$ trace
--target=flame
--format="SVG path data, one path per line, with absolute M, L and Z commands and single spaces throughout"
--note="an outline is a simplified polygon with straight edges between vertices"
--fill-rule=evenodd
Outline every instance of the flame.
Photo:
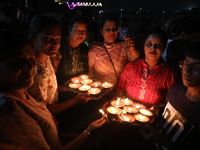
M 118 98 L 116 102 L 116 105 L 120 105 L 121 98 Z
M 102 109 L 99 109 L 99 112 L 102 113 L 103 116 L 105 113 Z
M 136 104 L 135 107 L 139 109 L 140 107 L 141 106 Z

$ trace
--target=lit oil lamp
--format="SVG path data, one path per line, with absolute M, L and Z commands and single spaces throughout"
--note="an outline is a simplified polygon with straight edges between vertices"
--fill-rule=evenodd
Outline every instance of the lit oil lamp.
M 121 120 L 127 122 L 131 122 L 135 121 L 135 117 L 134 116 L 129 114 L 124 114 L 122 113 L 118 115 Z
M 89 76 L 85 74 L 81 75 L 79 77 L 84 80 L 87 79 L 89 79 Z
M 116 99 L 118 100 L 113 100 L 111 101 L 111 105 L 117 107 L 123 107 L 125 105 L 123 101 L 121 101 L 121 98 Z
M 101 82 L 93 82 L 89 85 L 92 87 L 100 87 L 101 86 Z
M 127 98 L 123 99 L 121 99 L 125 104 L 126 105 L 133 105 L 135 103 L 133 101 Z
M 125 105 L 123 109 L 127 112 L 130 113 L 137 113 L 138 111 L 138 109 L 136 107 L 129 105 L 126 106 Z
M 93 94 L 97 94 L 101 92 L 101 89 L 99 88 L 90 88 L 88 91 L 88 93 Z
M 142 122 L 146 122 L 150 121 L 150 118 L 149 117 L 142 114 L 135 114 L 134 116 L 137 121 Z
M 139 109 L 139 112 L 144 115 L 149 116 L 153 116 L 153 114 L 150 110 L 146 109 Z
M 79 90 L 82 91 L 88 91 L 91 87 L 88 85 L 81 85 L 83 86 L 79 87 Z
M 133 103 L 133 106 L 137 108 L 138 109 L 145 108 L 145 106 L 139 103 Z
M 69 87 L 75 89 L 82 87 L 81 86 L 81 84 L 79 83 L 69 83 Z
M 70 79 L 72 80 L 71 81 L 74 83 L 79 83 L 83 80 L 79 77 L 74 77 Z
M 109 106 L 108 108 L 107 106 L 107 111 L 112 114 L 117 114 L 121 113 L 122 110 L 119 108 L 111 106 Z
M 103 84 L 102 82 L 102 87 L 106 88 L 110 88 L 113 87 L 113 84 L 108 82 L 104 82 Z
M 91 79 L 84 79 L 80 82 L 83 84 L 89 84 L 93 82 L 93 80 Z

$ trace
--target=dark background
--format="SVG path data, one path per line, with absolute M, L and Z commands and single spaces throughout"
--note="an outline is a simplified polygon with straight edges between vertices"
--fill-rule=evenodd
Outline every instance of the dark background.
M 127 9 L 137 9 L 141 8 L 145 10 L 173 10 L 190 9 L 196 7 L 200 7 L 200 0 L 102 0 L 103 5 L 105 9 L 116 9 L 114 8 L 120 9 L 118 8 Z
M 93 8 L 95 7 L 77 7 L 73 10 L 69 9 L 66 4 L 59 5 L 58 3 L 55 3 L 55 0 L 37 0 L 38 2 L 38 7 L 45 12 L 59 12 L 57 13 L 65 14 L 69 12 L 80 10 L 85 13 L 85 14 L 91 18 L 97 19 L 102 15 L 109 12 L 112 13 L 116 14 L 119 18 L 126 18 L 132 21 L 136 18 L 139 17 L 144 17 L 149 18 L 154 21 L 158 23 L 162 27 L 168 19 L 172 19 L 179 18 L 183 16 L 188 15 L 191 10 L 195 9 L 195 15 L 196 15 L 200 16 L 200 0 L 68 0 L 70 3 L 73 2 L 101 2 L 103 5 L 103 7 Z M 0 0 L 0 4 L 4 3 L 8 3 L 15 9 L 17 8 L 17 4 L 23 0 Z M 102 14 L 99 13 L 100 10 L 104 10 Z M 178 13 L 176 12 L 181 12 L 179 11 L 185 11 L 182 13 Z

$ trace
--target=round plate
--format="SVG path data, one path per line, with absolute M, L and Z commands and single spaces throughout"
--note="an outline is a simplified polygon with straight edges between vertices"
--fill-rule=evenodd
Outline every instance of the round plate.
M 99 88 L 90 88 L 88 91 L 88 93 L 93 94 L 97 94 L 101 92 L 101 89 Z

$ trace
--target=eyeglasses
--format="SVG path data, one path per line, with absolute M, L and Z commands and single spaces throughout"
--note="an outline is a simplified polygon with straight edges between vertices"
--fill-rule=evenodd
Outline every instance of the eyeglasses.
M 86 30 L 80 30 L 76 29 L 75 28 L 74 33 L 79 34 L 83 35 L 82 34 L 84 35 L 88 33 L 87 32 Z
M 118 28 L 107 28 L 103 30 L 106 32 L 118 32 L 119 31 Z
M 196 63 L 190 64 L 184 61 L 180 61 L 179 65 L 181 69 L 185 70 L 189 68 L 191 72 L 191 73 L 196 74 L 200 74 L 200 63 Z

